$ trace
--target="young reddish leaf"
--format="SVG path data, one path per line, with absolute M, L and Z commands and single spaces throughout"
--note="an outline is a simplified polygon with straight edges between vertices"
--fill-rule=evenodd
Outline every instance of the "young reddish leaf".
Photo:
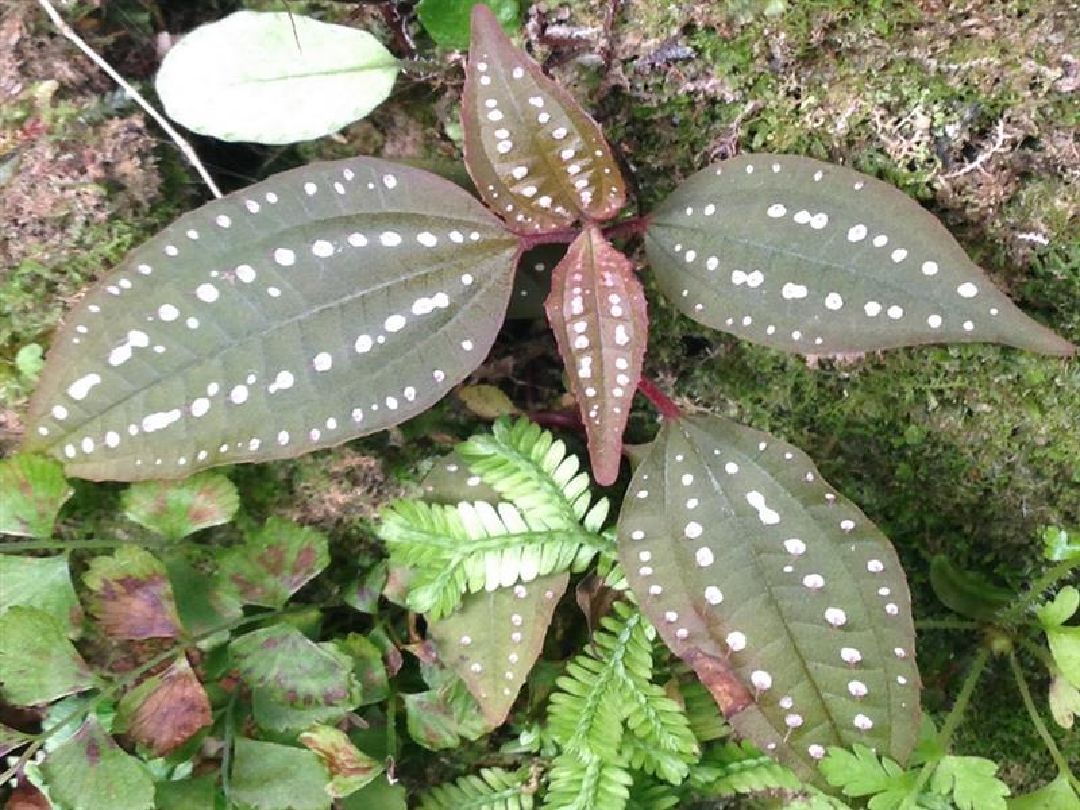
M 427 172 L 371 158 L 356 158 L 290 170 L 191 212 L 134 251 L 70 312 L 52 347 L 29 416 L 26 446 L 61 457 L 71 475 L 124 480 L 176 478 L 219 464 L 289 457 L 393 426 L 429 408 L 482 361 L 500 327 L 508 301 L 519 240 L 465 191 Z
M 262 528 L 252 533 L 243 545 L 228 549 L 222 556 L 218 574 L 223 592 L 234 596 L 245 604 L 279 608 L 295 593 L 329 564 L 328 544 L 325 536 L 316 531 L 272 516 Z
M 51 615 L 64 629 L 67 635 L 73 638 L 79 636 L 82 617 L 82 611 L 72 583 L 67 554 L 48 557 L 30 557 L 4 554 L 0 556 L 0 614 L 15 605 L 37 608 Z
M 13 606 L 0 615 L 0 698 L 16 706 L 28 706 L 48 703 L 58 698 L 98 686 L 97 679 L 70 642 L 61 624 L 51 615 L 41 610 L 22 606 Z
M 125 516 L 148 529 L 171 540 L 178 540 L 199 530 L 228 522 L 238 509 L 239 501 L 236 489 L 230 480 L 220 473 L 206 472 L 178 482 L 158 481 L 136 483 L 123 493 L 122 506 Z
M 644 242 L 660 287 L 678 309 L 698 322 L 777 349 L 806 354 L 831 354 L 929 343 L 990 341 L 1050 354 L 1071 355 L 1076 348 L 1026 316 L 995 288 L 936 218 L 894 187 L 851 170 L 802 157 L 762 154 L 744 155 L 703 170 L 682 184 L 654 213 Z
M 266 690 L 277 701 L 296 707 L 340 707 L 349 710 L 359 704 L 359 688 L 352 674 L 352 664 L 348 657 L 333 645 L 313 643 L 294 627 L 277 624 L 238 637 L 231 642 L 230 649 L 237 670 L 250 687 Z
M 829 746 L 848 747 L 858 741 L 902 762 L 914 747 L 919 725 L 919 677 L 914 660 L 914 632 L 905 577 L 890 543 L 854 505 L 831 489 L 804 453 L 773 437 L 717 417 L 688 417 L 664 424 L 647 458 L 637 467 L 619 522 L 620 561 L 641 607 L 671 649 L 693 667 L 738 732 L 809 780 L 820 779 L 815 764 Z
M 472 34 L 462 106 L 465 163 L 483 199 L 519 233 L 566 228 L 578 219 L 607 220 L 616 214 L 625 202 L 625 191 L 619 171 L 600 129 L 569 93 L 544 75 L 538 64 L 511 43 L 488 7 L 476 4 L 472 11 Z
M 133 739 L 151 749 L 157 757 L 163 756 L 179 746 L 212 721 L 211 708 L 207 694 L 185 656 L 181 655 L 163 672 L 148 678 L 121 699 L 114 724 L 114 731 L 125 732 Z
M 335 728 L 323 725 L 317 725 L 299 736 L 299 742 L 315 753 L 327 767 L 331 776 L 328 792 L 334 798 L 341 798 L 349 795 L 360 789 L 370 782 L 384 770 L 383 764 L 369 757 L 357 749 L 345 733 Z
M 76 732 L 48 754 L 40 769 L 54 806 L 68 808 L 108 808 L 112 810 L 151 810 L 154 806 L 154 785 L 150 774 L 139 760 L 123 751 L 105 731 L 92 714 Z
M 90 612 L 100 623 L 105 633 L 114 639 L 137 640 L 152 638 L 175 638 L 181 634 L 182 628 L 176 609 L 171 586 L 163 564 L 151 554 L 136 546 L 123 546 L 111 555 L 99 556 L 92 560 L 82 579 L 91 593 Z
M 74 492 L 63 475 L 62 468 L 55 461 L 31 455 L 20 454 L 10 458 L 0 460 L 0 534 L 6 534 L 35 537 L 49 537 L 52 533 L 57 514 L 62 506 Z
M 555 269 L 545 308 L 585 424 L 594 477 L 602 485 L 611 485 L 617 477 L 621 458 L 622 437 L 641 372 L 647 342 L 648 322 L 644 292 L 629 260 L 606 241 L 597 227 L 589 226 L 571 245 L 564 258 Z
M 569 575 L 562 573 L 541 577 L 529 583 L 467 596 L 458 610 L 446 619 L 429 623 L 429 636 L 434 643 L 440 660 L 461 678 L 477 701 L 488 725 L 493 728 L 503 723 L 528 674 L 539 655 L 557 603 L 567 586 Z

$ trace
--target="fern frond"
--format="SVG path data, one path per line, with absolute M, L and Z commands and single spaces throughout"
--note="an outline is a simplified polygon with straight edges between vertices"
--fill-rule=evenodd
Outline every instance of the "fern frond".
M 410 608 L 433 619 L 443 618 L 454 610 L 464 593 L 495 589 L 555 572 L 583 570 L 598 551 L 607 550 L 606 539 L 574 524 L 552 529 L 508 503 L 462 502 L 456 505 L 432 504 L 415 501 L 397 501 L 384 510 L 378 532 L 390 552 L 392 565 L 409 569 L 412 575 L 407 602 Z
M 478 775 L 466 775 L 450 783 L 438 786 L 423 794 L 417 806 L 419 810 L 530 810 L 533 806 L 533 787 L 530 783 L 530 773 L 526 768 L 515 772 L 494 768 L 482 768 Z
M 751 793 L 780 788 L 794 790 L 801 786 L 801 782 L 792 772 L 761 752 L 750 742 L 736 743 L 730 742 L 707 750 L 699 763 L 690 770 L 689 779 L 694 788 L 702 794 L 710 796 L 726 796 L 738 793 Z
M 555 758 L 548 779 L 548 787 L 543 807 L 547 810 L 623 810 L 627 803 L 632 777 L 619 760 L 607 760 L 591 755 L 583 757 L 570 753 L 565 753 Z
M 457 451 L 468 464 L 471 470 L 503 497 L 547 529 L 580 523 L 589 531 L 598 532 L 607 516 L 609 504 L 606 498 L 592 504 L 589 473 L 579 470 L 580 462 L 577 456 L 568 454 L 566 444 L 524 417 L 512 423 L 505 417 L 495 422 L 492 433 L 476 435 L 457 447 Z
M 680 805 L 681 797 L 674 787 L 666 784 L 655 782 L 652 778 L 638 772 L 634 774 L 634 780 L 630 792 L 630 797 L 625 810 L 670 810 Z
M 680 678 L 680 691 L 683 705 L 691 731 L 698 742 L 702 744 L 729 737 L 732 731 L 711 694 L 695 675 L 690 674 L 685 678 Z

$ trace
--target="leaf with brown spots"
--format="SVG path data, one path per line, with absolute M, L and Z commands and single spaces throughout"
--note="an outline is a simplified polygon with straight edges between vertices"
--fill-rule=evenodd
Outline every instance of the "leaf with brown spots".
M 635 276 L 631 262 L 605 240 L 598 228 L 590 225 L 572 244 L 553 274 L 551 292 L 544 305 L 586 429 L 593 474 L 599 485 L 610 485 L 617 479 L 621 458 L 622 437 L 640 376 L 647 343 L 648 327 L 647 307 L 642 286 Z
M 700 416 L 665 422 L 649 453 L 636 470 L 618 523 L 619 559 L 642 610 L 670 648 L 692 667 L 737 731 L 809 780 L 820 780 L 816 765 L 829 746 L 871 745 L 902 763 L 913 749 L 919 726 L 919 675 L 914 662 L 914 632 L 906 580 L 891 544 L 854 505 L 833 490 L 801 451 L 773 437 L 718 417 Z
M 56 461 L 32 455 L 21 454 L 10 458 L 0 460 L 0 534 L 36 537 L 47 537 L 51 535 L 57 514 L 73 492 L 63 475 L 62 468 Z
M 39 609 L 14 605 L 0 615 L 0 699 L 17 706 L 29 706 L 47 703 L 64 696 L 96 687 L 99 681 L 69 641 L 64 628 L 53 616 Z
M 323 725 L 317 725 L 299 736 L 299 741 L 316 754 L 328 768 L 331 778 L 328 791 L 333 798 L 341 798 L 349 795 L 360 789 L 369 783 L 384 770 L 383 764 L 369 757 L 357 749 L 345 733 L 335 728 Z
M 538 578 L 532 582 L 466 596 L 458 610 L 449 617 L 429 624 L 429 636 L 435 645 L 439 660 L 462 679 L 478 703 L 488 725 L 493 728 L 502 724 L 539 655 L 557 603 L 567 586 L 569 574 L 561 573 Z
M 90 593 L 90 612 L 98 621 L 107 635 L 117 640 L 137 640 L 153 638 L 174 638 L 181 635 L 182 628 L 177 612 L 170 582 L 163 564 L 150 553 L 136 546 L 123 546 L 111 555 L 98 556 L 92 560 L 83 580 Z
M 228 549 L 223 555 L 219 568 L 219 580 L 223 592 L 234 595 L 245 604 L 279 608 L 297 591 L 324 569 L 329 563 L 327 539 L 322 533 L 272 516 L 262 528 L 250 534 L 244 544 Z
M 151 749 L 156 756 L 161 757 L 178 747 L 200 730 L 211 723 L 211 708 L 207 694 L 185 656 L 181 655 L 162 673 L 149 677 L 121 699 L 114 724 L 114 731 L 127 734 L 134 740 Z
M 534 60 L 512 44 L 487 6 L 475 5 L 472 12 L 472 34 L 462 106 L 465 163 L 481 196 L 516 232 L 529 233 L 565 228 L 580 218 L 603 221 L 615 215 L 625 202 L 625 188 L 611 152 L 598 126 L 567 91 L 545 76 Z
M 849 169 L 798 156 L 757 154 L 740 156 L 705 169 L 686 180 L 652 213 L 644 244 L 660 288 L 676 308 L 698 322 L 783 351 L 819 355 L 948 342 L 997 342 L 1047 354 L 1072 355 L 1076 348 L 1024 314 L 992 284 L 938 220 L 895 187 Z
M 225 523 L 232 519 L 239 505 L 236 488 L 229 479 L 219 473 L 206 472 L 178 481 L 151 481 L 134 483 L 122 496 L 122 508 L 126 517 L 144 527 L 171 540 L 178 540 L 205 528 Z

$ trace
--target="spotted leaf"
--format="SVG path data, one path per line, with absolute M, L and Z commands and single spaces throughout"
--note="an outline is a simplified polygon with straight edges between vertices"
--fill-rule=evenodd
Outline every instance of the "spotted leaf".
M 70 474 L 97 479 L 174 478 L 220 464 L 288 457 L 392 426 L 427 409 L 480 363 L 496 335 L 508 302 L 518 241 L 472 197 L 452 184 L 426 172 L 371 158 L 354 158 L 288 171 L 191 212 L 136 250 L 73 309 L 56 338 L 30 411 L 27 446 L 62 457 Z
M 580 218 L 605 221 L 616 214 L 625 202 L 625 190 L 616 164 L 599 127 L 568 92 L 544 75 L 538 64 L 511 43 L 488 7 L 476 4 L 472 12 L 472 35 L 462 107 L 465 161 L 474 182 L 484 200 L 507 221 L 514 230 L 522 233 L 565 228 Z
M 429 636 L 434 641 L 440 660 L 461 677 L 478 703 L 489 726 L 493 728 L 503 723 L 528 674 L 539 655 L 559 597 L 565 592 L 569 576 L 563 573 L 541 577 L 529 583 L 468 596 L 456 612 L 445 619 L 429 624 Z
M 552 276 L 552 289 L 545 306 L 586 430 L 594 478 L 602 485 L 611 485 L 617 477 L 621 459 L 622 435 L 629 415 L 630 405 L 640 377 L 647 341 L 648 324 L 646 303 L 642 286 L 635 276 L 631 262 L 605 240 L 597 227 L 589 226 L 572 244 Z
M 661 289 L 679 310 L 701 323 L 771 347 L 792 352 L 822 354 L 944 342 L 997 342 L 1048 354 L 1071 354 L 1076 348 L 1026 316 L 992 285 L 939 221 L 896 188 L 851 170 L 801 157 L 774 155 L 743 155 L 697 173 L 676 190 L 654 213 L 646 238 L 646 250 Z
M 122 497 L 122 508 L 126 517 L 148 529 L 171 540 L 178 540 L 205 528 L 225 523 L 232 519 L 240 504 L 235 485 L 223 474 L 212 472 L 206 472 L 182 481 L 154 481 L 138 482 L 126 490 Z
M 329 565 L 328 541 L 324 535 L 312 529 L 300 526 L 274 516 L 260 529 L 250 534 L 245 543 L 225 551 L 220 559 L 219 580 L 222 592 L 245 604 L 279 608 L 297 591 Z
M 125 732 L 133 739 L 148 747 L 158 756 L 162 756 L 178 747 L 200 730 L 211 723 L 211 706 L 206 692 L 185 656 L 181 654 L 166 670 L 148 678 L 121 699 L 113 731 Z
M 890 543 L 856 507 L 829 487 L 804 453 L 767 435 L 716 417 L 689 417 L 664 424 L 648 456 L 636 470 L 619 522 L 620 561 L 642 608 L 670 648 L 692 666 L 737 731 L 811 781 L 818 779 L 816 762 L 830 745 L 848 747 L 858 741 L 903 762 L 915 743 L 919 719 L 919 678 L 913 656 L 914 633 L 905 578 Z
M 181 635 L 182 629 L 171 586 L 164 564 L 147 551 L 135 546 L 122 546 L 114 554 L 95 557 L 82 578 L 90 594 L 90 611 L 100 623 L 103 631 L 113 639 L 138 640 L 153 638 L 175 638 Z

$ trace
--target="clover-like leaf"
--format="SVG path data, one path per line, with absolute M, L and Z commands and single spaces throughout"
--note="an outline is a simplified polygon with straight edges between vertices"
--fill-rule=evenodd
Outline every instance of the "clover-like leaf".
M 467 596 L 458 610 L 449 617 L 429 624 L 428 631 L 441 661 L 462 679 L 478 703 L 489 726 L 496 727 L 503 723 L 528 674 L 539 655 L 558 600 L 565 591 L 569 577 L 565 572 L 538 578 L 532 582 Z
M 139 760 L 123 751 L 105 731 L 92 715 L 74 734 L 49 753 L 40 768 L 54 806 L 68 808 L 109 808 L 113 810 L 151 810 L 154 806 L 154 786 L 150 774 Z
M 309 640 L 296 628 L 282 624 L 276 624 L 238 637 L 231 642 L 230 649 L 238 672 L 249 686 L 264 689 L 278 701 L 298 708 L 331 706 L 351 709 L 359 703 L 359 688 L 352 674 L 352 661 L 332 644 L 317 644 Z
M 164 564 L 147 551 L 135 546 L 123 546 L 111 555 L 103 555 L 93 559 L 82 579 L 91 593 L 90 611 L 100 623 L 105 633 L 114 639 L 135 640 L 178 637 L 182 630 L 171 587 Z
M 20 454 L 10 458 L 0 460 L 0 534 L 39 537 L 50 537 L 59 510 L 72 494 L 73 490 L 64 477 L 62 469 L 54 460 L 26 454 Z
M 157 757 L 163 756 L 183 743 L 211 722 L 211 706 L 206 692 L 185 656 L 181 654 L 166 670 L 148 678 L 121 699 L 114 724 L 114 731 L 128 733 L 130 737 L 151 749 Z
M 516 231 L 523 233 L 565 228 L 581 217 L 591 220 L 607 220 L 616 214 L 625 202 L 625 190 L 619 171 L 599 127 L 567 91 L 545 76 L 537 63 L 510 42 L 490 8 L 476 4 L 472 11 L 472 34 L 462 106 L 465 162 L 481 197 Z
M 148 529 L 171 540 L 177 540 L 202 529 L 228 522 L 238 509 L 239 500 L 235 485 L 225 476 L 215 472 L 205 472 L 181 481 L 148 481 L 134 483 L 122 496 L 122 506 L 125 516 Z
M 643 612 L 654 623 L 667 645 L 693 667 L 737 731 L 811 781 L 820 778 L 815 765 L 829 747 L 862 743 L 903 763 L 916 741 L 919 717 L 919 677 L 914 661 L 914 632 L 905 577 L 890 543 L 858 509 L 829 486 L 803 452 L 770 436 L 717 417 L 688 417 L 665 423 L 645 460 L 638 466 L 619 520 L 620 561 Z
M 1076 351 L 1072 345 L 1026 316 L 993 286 L 938 220 L 894 187 L 851 170 L 802 157 L 760 154 L 740 156 L 697 173 L 670 195 L 653 214 L 644 244 L 660 287 L 675 307 L 698 322 L 764 345 L 791 352 L 824 354 L 943 342 L 993 341 L 1044 353 L 1066 355 Z
M 399 69 L 397 60 L 370 33 L 288 12 L 238 11 L 216 22 L 205 24 L 185 36 L 166 54 L 154 84 L 168 115 L 193 131 L 225 140 L 283 144 L 329 135 L 368 113 L 389 95 Z
M 238 738 L 235 743 L 230 782 L 230 799 L 257 810 L 330 810 L 331 798 L 327 788 L 330 782 L 330 775 L 326 766 L 313 752 L 307 749 L 242 738 Z
M 244 603 L 279 608 L 297 591 L 324 569 L 329 563 L 328 540 L 322 533 L 272 516 L 263 527 L 250 534 L 244 544 L 231 548 L 221 556 L 219 574 L 222 590 Z
M 79 636 L 82 611 L 72 583 L 67 555 L 47 557 L 30 557 L 11 555 L 0 555 L 0 614 L 15 605 L 37 608 L 52 616 L 64 629 L 67 635 L 74 637 Z
M 290 170 L 189 213 L 139 248 L 75 306 L 55 340 L 29 414 L 27 446 L 62 458 L 73 476 L 129 480 L 175 478 L 220 464 L 288 457 L 392 426 L 427 409 L 482 361 L 498 330 L 508 302 L 518 241 L 467 192 L 429 173 L 376 159 L 356 158 Z
M 312 751 L 322 760 L 329 770 L 331 777 L 327 790 L 333 798 L 341 798 L 357 791 L 369 783 L 384 770 L 384 765 L 359 751 L 346 734 L 338 729 L 323 725 L 317 725 L 299 735 L 299 742 Z
M 553 274 L 552 287 L 545 306 L 586 430 L 593 475 L 600 485 L 611 485 L 617 477 L 621 460 L 622 437 L 640 376 L 647 342 L 648 322 L 644 290 L 634 274 L 631 262 L 605 240 L 598 228 L 590 225 L 572 244 Z
M 0 615 L 0 698 L 16 705 L 27 706 L 47 703 L 64 696 L 95 687 L 97 679 L 67 637 L 64 627 L 50 614 L 35 608 L 14 605 Z

